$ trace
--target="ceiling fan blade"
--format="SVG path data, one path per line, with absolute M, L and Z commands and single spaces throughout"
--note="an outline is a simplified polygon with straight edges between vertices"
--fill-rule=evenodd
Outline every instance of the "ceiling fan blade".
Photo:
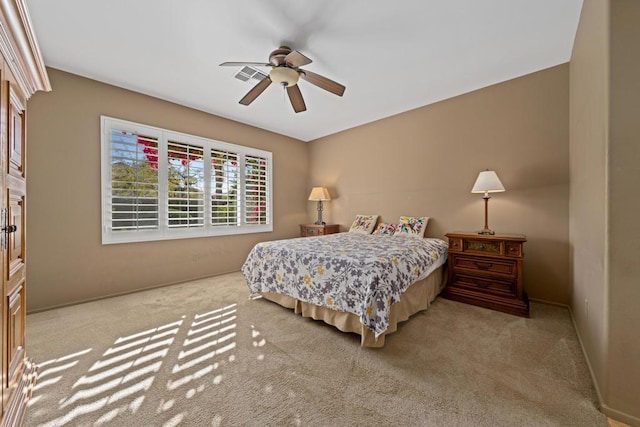
M 287 86 L 286 90 L 294 110 L 297 113 L 301 112 L 306 111 L 306 106 L 298 85 Z
M 343 95 L 346 88 L 342 85 L 325 77 L 315 73 L 309 71 L 303 70 L 299 70 L 300 77 L 313 84 L 323 89 L 335 94 L 339 96 Z
M 312 63 L 312 60 L 307 57 L 298 51 L 291 51 L 285 58 L 285 63 L 290 66 L 295 68 L 306 65 Z
M 234 67 L 243 66 L 263 66 L 272 67 L 273 65 L 268 63 L 256 62 L 224 62 L 218 65 L 221 66 L 236 66 Z
M 240 104 L 244 105 L 248 105 L 254 101 L 272 82 L 269 77 L 262 80 L 253 87 L 239 102 Z

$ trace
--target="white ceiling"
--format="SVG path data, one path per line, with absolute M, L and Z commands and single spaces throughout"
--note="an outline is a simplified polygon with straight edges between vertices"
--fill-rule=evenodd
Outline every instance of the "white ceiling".
M 287 0 L 107 0 L 26 0 L 45 65 L 150 95 L 244 123 L 307 141 L 569 61 L 582 5 L 582 0 Z M 268 62 L 269 53 L 283 43 L 311 58 L 313 63 L 302 67 L 344 84 L 347 89 L 342 98 L 300 80 L 299 85 L 307 106 L 307 112 L 295 114 L 282 88 L 272 85 L 248 107 L 237 103 L 255 83 L 243 82 L 232 77 L 239 68 L 218 66 L 225 61 Z

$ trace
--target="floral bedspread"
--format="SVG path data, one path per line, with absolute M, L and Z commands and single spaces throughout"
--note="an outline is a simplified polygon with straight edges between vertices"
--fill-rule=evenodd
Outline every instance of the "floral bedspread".
M 447 243 L 441 239 L 376 235 L 366 235 L 354 233 L 339 233 L 325 236 L 298 238 L 259 243 L 254 246 L 242 268 L 243 273 L 251 293 L 270 292 L 285 294 L 302 301 L 358 315 L 362 324 L 374 331 L 376 338 L 388 328 L 390 306 L 399 300 L 402 293 L 414 282 L 424 278 L 447 260 Z

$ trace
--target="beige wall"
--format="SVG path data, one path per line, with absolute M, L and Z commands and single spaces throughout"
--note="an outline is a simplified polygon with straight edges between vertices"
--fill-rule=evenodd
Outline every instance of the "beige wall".
M 637 260 L 640 249 L 640 230 L 636 215 L 640 207 L 640 194 L 635 188 L 640 180 L 640 145 L 637 140 L 640 133 L 640 84 L 638 78 L 640 72 L 640 3 L 635 0 L 585 0 L 571 60 L 570 119 L 570 153 L 571 175 L 570 208 L 570 238 L 572 249 L 573 293 L 571 308 L 586 355 L 593 372 L 603 410 L 612 417 L 640 427 L 640 342 L 640 265 Z
M 570 231 L 572 258 L 572 312 L 597 385 L 601 388 L 605 383 L 605 365 L 608 328 L 607 322 L 608 296 L 606 285 L 606 225 L 608 116 L 608 67 L 606 61 L 608 54 L 608 1 L 585 0 L 573 49 L 570 65 Z
M 448 231 L 481 229 L 485 223 L 482 195 L 469 193 L 479 172 L 487 168 L 495 170 L 506 188 L 507 192 L 494 194 L 489 203 L 489 226 L 498 232 L 527 234 L 524 285 L 532 298 L 565 303 L 569 302 L 568 190 L 569 186 L 568 161 L 568 65 L 565 64 L 336 134 L 311 142 L 309 154 L 310 172 L 308 186 L 327 186 L 333 199 L 325 205 L 325 221 L 338 223 L 348 229 L 355 214 L 380 214 L 385 221 L 396 221 L 400 215 L 431 216 L 427 236 L 442 237 Z M 315 216 L 315 205 L 308 202 L 309 217 Z
M 28 103 L 28 201 L 27 216 L 28 308 L 32 311 L 138 289 L 239 270 L 250 249 L 257 241 L 291 237 L 298 234 L 298 224 L 306 221 L 307 173 L 307 146 L 303 142 L 174 104 L 49 68 L 53 92 L 36 94 Z M 223 237 L 214 237 L 128 244 L 101 245 L 100 142 L 100 118 L 101 114 L 266 150 L 273 151 L 274 232 Z
M 610 15 L 610 58 L 609 163 L 609 211 L 608 216 L 609 238 L 609 327 L 608 394 L 605 401 L 608 407 L 635 417 L 634 424 L 640 426 L 640 264 L 637 259 L 640 252 L 640 227 L 637 219 L 640 208 L 640 193 L 637 187 L 640 181 L 640 4 L 637 0 L 612 0 Z

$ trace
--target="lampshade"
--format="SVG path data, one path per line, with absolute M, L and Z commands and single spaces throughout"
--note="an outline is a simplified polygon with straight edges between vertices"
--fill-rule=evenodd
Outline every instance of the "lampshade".
M 331 200 L 327 189 L 323 187 L 313 187 L 313 188 L 310 195 L 308 200 L 313 201 L 326 201 Z
M 294 85 L 298 82 L 299 76 L 298 72 L 296 70 L 283 66 L 279 66 L 277 67 L 273 67 L 270 72 L 269 75 L 270 80 L 273 82 L 286 87 Z
M 500 192 L 504 192 L 505 189 L 497 175 L 494 171 L 487 170 L 480 172 L 471 191 L 473 193 L 483 193 Z

